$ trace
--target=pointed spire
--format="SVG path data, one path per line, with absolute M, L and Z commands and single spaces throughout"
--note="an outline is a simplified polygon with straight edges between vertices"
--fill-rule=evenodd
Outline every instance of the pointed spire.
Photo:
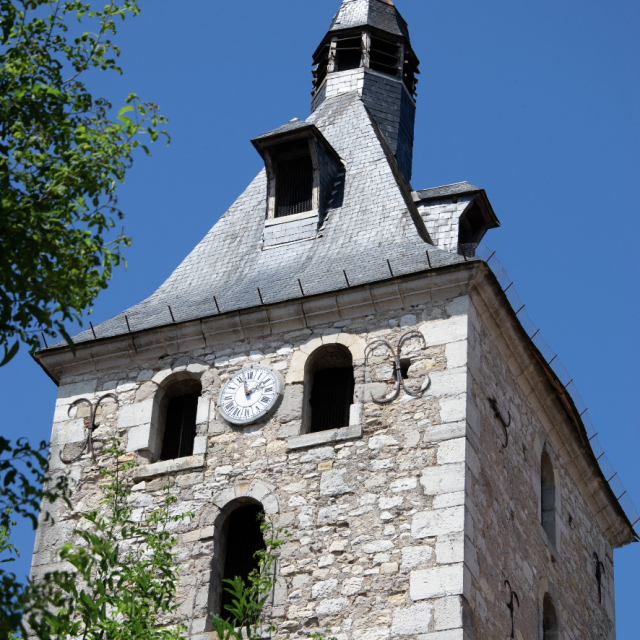
M 336 31 L 363 26 L 370 26 L 398 36 L 404 36 L 409 42 L 409 33 L 407 24 L 392 0 L 343 0 L 340 8 L 333 20 L 330 31 Z

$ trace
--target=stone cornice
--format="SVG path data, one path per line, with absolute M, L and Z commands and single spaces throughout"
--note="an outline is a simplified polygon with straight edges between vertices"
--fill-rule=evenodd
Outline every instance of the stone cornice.
M 75 357 L 67 345 L 35 353 L 34 358 L 58 385 L 62 377 L 102 371 L 149 359 L 170 356 L 205 348 L 213 349 L 231 342 L 262 338 L 272 335 L 300 331 L 318 325 L 335 322 L 336 318 L 351 319 L 394 309 L 410 308 L 412 304 L 422 304 L 435 292 L 458 287 L 461 293 L 466 293 L 470 277 L 474 269 L 474 262 L 470 261 L 388 279 L 383 281 L 348 288 L 328 294 L 321 294 L 180 323 L 166 325 L 119 336 L 100 339 L 77 344 Z

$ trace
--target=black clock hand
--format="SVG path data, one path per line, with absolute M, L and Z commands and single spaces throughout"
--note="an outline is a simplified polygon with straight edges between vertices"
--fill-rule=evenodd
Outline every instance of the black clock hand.
M 250 392 L 252 394 L 257 390 L 263 387 L 268 381 L 265 381 L 261 383 L 254 386 Z

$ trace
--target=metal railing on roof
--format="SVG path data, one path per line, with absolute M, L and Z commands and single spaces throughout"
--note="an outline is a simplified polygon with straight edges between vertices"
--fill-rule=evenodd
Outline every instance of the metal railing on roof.
M 475 244 L 461 244 L 458 252 L 466 258 L 479 258 L 487 264 L 497 279 L 522 327 L 556 375 L 572 399 L 585 428 L 590 445 L 602 472 L 611 489 L 633 527 L 640 523 L 640 515 L 631 498 L 609 460 L 598 438 L 598 434 L 591 420 L 586 406 L 571 376 L 560 360 L 557 354 L 553 351 L 529 316 L 513 282 L 502 264 L 496 256 L 496 252 L 487 246 Z

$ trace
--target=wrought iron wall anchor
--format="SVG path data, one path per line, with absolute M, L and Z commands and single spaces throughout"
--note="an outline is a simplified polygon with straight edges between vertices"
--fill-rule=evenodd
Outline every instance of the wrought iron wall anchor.
M 511 638 L 515 638 L 515 631 L 514 618 L 515 610 L 514 599 L 517 604 L 519 609 L 520 605 L 518 596 L 516 592 L 512 590 L 511 586 L 508 580 L 505 580 L 505 586 L 507 586 L 510 592 L 510 602 L 506 605 L 510 612 L 512 625 Z
M 602 603 L 602 579 L 605 568 L 603 563 L 599 559 L 598 554 L 594 551 L 593 556 L 595 567 L 595 576 L 597 580 L 598 586 L 598 591 L 599 603 Z
M 96 460 L 93 444 L 92 436 L 95 428 L 95 419 L 98 409 L 105 399 L 113 399 L 118 404 L 118 399 L 116 395 L 110 393 L 103 396 L 94 404 L 86 398 L 79 399 L 70 405 L 68 412 L 69 418 L 72 409 L 81 404 L 87 404 L 90 409 L 90 416 L 88 420 L 85 420 L 85 428 L 87 432 L 82 450 L 76 457 L 70 460 L 65 460 L 62 455 L 62 451 L 59 452 L 60 460 L 65 464 L 69 465 L 80 459 L 86 450 L 90 453 L 93 461 Z
M 426 339 L 422 333 L 416 330 L 412 330 L 401 336 L 398 342 L 397 350 L 393 348 L 389 342 L 383 339 L 377 339 L 368 344 L 365 350 L 365 362 L 368 366 L 368 359 L 371 352 L 380 347 L 385 347 L 392 352 L 394 360 L 394 372 L 396 379 L 394 391 L 385 398 L 377 398 L 372 396 L 373 403 L 384 404 L 394 401 L 399 396 L 401 388 L 408 395 L 414 397 L 421 397 L 431 384 L 431 380 L 429 375 L 427 375 L 418 393 L 410 392 L 405 385 L 402 375 L 400 359 L 402 347 L 405 342 L 412 338 L 418 338 L 422 340 L 425 349 L 427 346 Z
M 491 398 L 487 399 L 491 406 L 493 410 L 495 416 L 499 421 L 504 429 L 506 441 L 502 448 L 507 448 L 509 441 L 509 435 L 507 429 L 511 424 L 511 417 L 508 411 L 508 422 L 505 421 L 503 416 L 498 407 L 496 399 Z

